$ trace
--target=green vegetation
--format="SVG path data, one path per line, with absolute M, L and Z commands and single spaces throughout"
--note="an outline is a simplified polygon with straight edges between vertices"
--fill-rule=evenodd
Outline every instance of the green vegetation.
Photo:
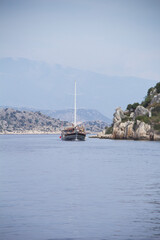
M 145 106 L 145 108 L 149 106 L 151 102 L 153 96 L 151 94 L 150 96 L 151 90 L 152 92 L 155 88 L 156 90 L 154 95 L 158 93 L 160 93 L 160 82 L 158 83 L 157 83 L 155 87 L 152 87 L 148 89 L 147 96 L 146 96 L 144 101 L 141 103 L 144 108 Z
M 156 87 L 157 91 L 157 93 L 160 93 L 160 82 L 158 83 L 157 83 L 155 87 Z
M 145 116 L 140 116 L 136 117 L 135 121 L 138 120 L 146 123 L 147 124 L 151 124 L 151 120 L 148 116 L 144 115 Z
M 28 119 L 28 122 L 31 123 L 32 123 L 32 119 Z
M 133 128 L 133 129 L 135 132 L 138 127 L 138 126 L 137 122 L 138 120 L 145 123 L 150 125 L 152 130 L 156 131 L 157 134 L 160 134 L 160 103 L 158 103 L 158 99 L 157 94 L 159 94 L 160 92 L 160 82 L 155 85 L 155 86 L 148 89 L 147 94 L 147 95 L 144 100 L 141 104 L 136 103 L 132 104 L 128 104 L 127 109 L 129 111 L 124 112 L 125 115 L 123 119 L 122 118 L 122 122 L 133 121 L 134 121 Z M 151 115 L 149 118 L 148 114 L 146 115 L 138 116 L 134 119 L 135 118 L 130 118 L 131 113 L 135 111 L 136 107 L 138 106 L 140 105 L 146 108 L 151 111 Z M 155 100 L 153 102 L 152 100 L 155 95 L 156 95 Z M 152 105 L 151 103 L 152 101 Z
M 154 130 L 155 130 L 160 132 L 160 123 L 158 124 L 154 124 Z
M 36 117 L 35 122 L 37 125 L 39 121 Z
M 46 132 L 44 131 L 53 132 L 56 127 L 57 132 L 59 129 L 60 131 L 61 126 L 64 126 L 63 121 L 58 120 L 44 115 L 39 112 L 34 112 L 20 111 L 9 108 L 3 109 L 2 107 L 0 110 L 0 132 L 14 132 L 16 131 L 21 132 L 31 130 L 37 131 L 42 132 L 40 131 Z M 67 122 L 65 122 L 65 125 L 67 126 L 70 124 Z
M 151 90 L 152 92 L 154 88 L 152 87 L 148 89 L 147 96 L 149 96 L 151 92 Z
M 122 120 L 122 122 L 132 121 L 133 119 L 129 116 L 126 115 Z
M 52 122 L 50 121 L 48 121 L 46 122 L 47 126 L 52 125 Z
M 153 109 L 152 112 L 152 116 L 159 116 L 160 118 L 160 104 L 156 104 Z
M 148 107 L 152 99 L 153 98 L 149 95 L 148 94 L 145 98 L 145 99 L 141 104 L 142 106 L 146 108 L 147 107 Z
M 25 124 L 25 120 L 24 119 L 20 119 L 19 122 L 21 127 L 23 127 L 27 124 Z
M 147 95 L 144 100 L 141 104 L 137 103 L 132 104 L 128 104 L 127 109 L 128 110 L 130 111 L 128 112 L 134 112 L 137 106 L 140 105 L 141 105 L 146 108 L 149 106 L 153 97 L 154 96 L 149 94 L 155 89 L 157 91 L 154 91 L 154 95 L 158 93 L 160 93 L 160 82 L 159 82 L 154 86 L 156 87 L 152 87 L 148 89 L 147 94 Z
M 128 104 L 127 109 L 128 110 L 131 112 L 135 111 L 136 107 L 140 104 L 137 102 L 133 104 Z
M 157 131 L 160 131 L 160 104 L 154 104 L 154 108 L 152 110 L 152 115 L 151 117 L 145 116 L 140 116 L 136 117 L 135 121 L 135 123 L 137 119 L 138 120 L 146 123 L 153 126 L 153 129 Z
M 40 116 L 43 114 L 39 111 L 35 112 Z

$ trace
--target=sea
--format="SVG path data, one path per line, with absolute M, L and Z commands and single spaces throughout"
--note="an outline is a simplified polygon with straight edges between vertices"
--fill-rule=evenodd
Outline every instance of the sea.
M 58 135 L 0 135 L 0 240 L 160 240 L 160 142 L 95 139 L 87 137 L 85 142 L 80 142 L 76 141 L 72 142 L 62 141 Z

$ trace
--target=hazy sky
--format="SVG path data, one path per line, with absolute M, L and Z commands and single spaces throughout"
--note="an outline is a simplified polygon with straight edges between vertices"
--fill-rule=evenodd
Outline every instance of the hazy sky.
M 58 64 L 75 68 L 88 70 L 109 75 L 128 76 L 133 76 L 156 80 L 160 80 L 160 0 L 40 0 L 36 1 L 32 0 L 0 0 L 0 57 L 23 57 L 35 60 L 40 60 L 45 61 L 51 64 Z

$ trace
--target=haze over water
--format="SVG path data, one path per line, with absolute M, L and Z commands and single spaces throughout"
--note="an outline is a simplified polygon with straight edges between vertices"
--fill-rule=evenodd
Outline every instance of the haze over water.
M 59 139 L 59 136 L 48 135 L 12 135 L 10 136 L 4 135 L 0 137 L 0 231 L 0 239 L 5 240 L 23 240 L 74 239 L 88 239 L 149 240 L 160 239 L 160 175 L 159 171 L 160 167 L 160 142 L 104 140 L 94 139 L 88 139 L 84 142 L 64 142 Z

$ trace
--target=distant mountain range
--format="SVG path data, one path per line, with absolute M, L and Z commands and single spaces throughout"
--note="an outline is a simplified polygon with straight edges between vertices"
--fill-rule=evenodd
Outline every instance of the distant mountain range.
M 97 110 L 85 109 L 78 109 L 77 112 L 77 122 L 95 121 L 102 121 L 108 123 L 106 124 L 110 124 L 111 122 L 111 120 L 102 114 L 98 111 Z M 41 110 L 42 113 L 46 115 L 50 116 L 54 118 L 59 119 L 64 121 L 73 122 L 74 110 L 72 109 L 68 109 L 66 110 L 57 110 L 53 111 Z
M 31 106 L 38 109 L 72 109 L 74 105 L 74 81 L 77 80 L 77 108 L 82 109 L 96 109 L 106 116 L 112 118 L 115 109 L 120 106 L 125 109 L 127 104 L 137 101 L 143 101 L 142 97 L 150 87 L 156 83 L 156 81 L 144 79 L 136 77 L 126 76 L 109 76 L 93 72 L 75 69 L 70 67 L 66 67 L 59 65 L 50 65 L 45 62 L 38 61 L 22 58 L 12 59 L 14 58 L 0 58 L 0 99 L 1 105 L 16 106 L 24 106 L 26 107 Z
M 61 110 L 56 110 L 54 111 L 50 110 L 46 110 L 30 108 L 19 107 L 5 106 L 0 106 L 3 108 L 12 108 L 16 110 L 25 111 L 30 111 L 35 112 L 39 111 L 45 115 L 57 119 L 61 119 L 59 120 L 64 121 L 73 122 L 74 111 L 73 109 Z M 98 121 L 105 122 L 103 123 L 109 124 L 113 121 L 99 112 L 99 111 L 91 109 L 77 109 L 77 122 L 83 122 Z

